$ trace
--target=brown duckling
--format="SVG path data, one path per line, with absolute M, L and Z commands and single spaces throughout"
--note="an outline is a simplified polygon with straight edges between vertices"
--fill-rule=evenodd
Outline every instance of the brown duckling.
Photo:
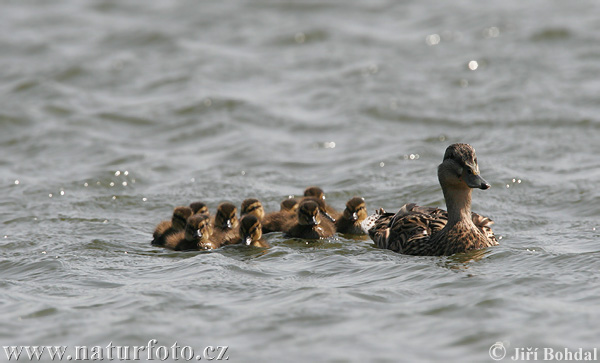
M 290 238 L 316 239 L 325 238 L 333 236 L 335 232 L 335 225 L 326 219 L 322 219 L 318 204 L 313 200 L 303 200 L 300 204 L 297 211 L 297 220 L 286 227 L 285 237 Z
M 451 145 L 446 149 L 442 163 L 438 166 L 438 177 L 446 202 L 447 212 L 437 208 L 419 207 L 412 203 L 403 205 L 397 214 L 381 212 L 367 218 L 363 224 L 369 235 L 378 247 L 392 250 L 401 253 L 413 255 L 427 255 L 431 256 L 448 255 L 497 245 L 498 243 L 490 227 L 493 222 L 488 218 L 477 215 L 471 212 L 471 199 L 472 189 L 489 190 L 490 186 L 479 174 L 479 169 L 476 155 L 472 146 L 460 143 Z
M 240 218 L 248 214 L 256 216 L 260 222 L 265 216 L 265 212 L 263 206 L 259 200 L 253 198 L 249 198 L 244 200 L 241 205 L 241 209 Z
M 174 209 L 171 221 L 163 221 L 158 224 L 153 234 L 153 239 L 151 244 L 157 246 L 163 246 L 165 242 L 166 237 L 170 235 L 174 234 L 185 229 L 186 223 L 187 218 L 192 215 L 192 210 L 188 207 L 183 206 L 179 206 Z
M 364 199 L 360 197 L 354 197 L 347 202 L 344 210 L 340 218 L 337 219 L 336 224 L 336 230 L 340 233 L 360 235 L 364 235 L 365 233 L 362 228 L 361 224 L 368 216 Z
M 298 200 L 295 198 L 289 198 L 287 199 L 286 199 L 280 203 L 280 211 L 284 211 L 289 212 L 296 213 L 296 212 L 298 208 Z
M 307 197 L 313 197 L 319 200 L 319 206 L 322 214 L 332 222 L 334 223 L 340 217 L 340 213 L 333 208 L 332 206 L 328 205 L 325 201 L 326 198 L 323 191 L 320 187 L 314 186 L 306 188 L 304 192 L 304 196 L 303 201 Z
M 295 220 L 298 207 L 298 200 L 294 198 L 288 198 L 280 203 L 280 211 L 270 213 L 265 216 L 262 220 L 262 233 L 281 232 L 285 230 L 285 226 L 291 224 Z
M 201 250 L 207 250 L 219 248 L 220 244 L 212 239 L 212 234 L 213 230 L 208 216 L 201 214 L 196 214 L 187 219 L 185 230 L 169 236 L 166 239 L 164 247 L 178 251 Z
M 232 203 L 224 202 L 219 205 L 213 221 L 213 233 L 214 239 L 222 244 L 229 244 L 231 240 L 235 238 L 238 225 L 237 208 Z
M 208 216 L 210 215 L 210 212 L 207 205 L 200 201 L 195 202 L 191 203 L 189 207 L 193 210 L 193 214 L 204 214 Z
M 270 247 L 268 243 L 262 237 L 262 226 L 260 221 L 255 215 L 251 214 L 247 214 L 241 218 L 239 225 L 239 234 L 237 238 L 233 240 L 231 244 L 243 244 L 247 246 L 261 247 L 266 248 Z

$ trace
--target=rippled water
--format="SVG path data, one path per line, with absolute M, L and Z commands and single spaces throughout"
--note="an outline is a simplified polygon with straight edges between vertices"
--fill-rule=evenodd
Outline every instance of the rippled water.
M 206 346 L 228 345 L 229 361 L 249 362 L 280 361 L 490 361 L 489 346 L 501 341 L 510 353 L 518 347 L 589 348 L 599 347 L 600 229 L 600 7 L 597 2 L 523 1 L 318 1 L 98 1 L 5 1 L 0 4 L 0 277 L 0 340 L 3 345 L 146 345 L 150 339 L 169 347 L 176 341 L 199 352 Z M 273 246 L 269 251 L 228 248 L 209 253 L 174 253 L 150 246 L 152 228 L 161 220 L 168 219 L 174 206 L 203 199 L 213 210 L 219 202 L 258 197 L 269 210 L 276 210 L 283 197 L 300 194 L 306 186 L 316 184 L 326 191 L 328 201 L 339 209 L 354 195 L 364 196 L 371 211 L 380 206 L 392 211 L 408 201 L 431 206 L 444 206 L 435 171 L 448 144 L 467 141 L 476 148 L 482 174 L 493 188 L 474 192 L 473 210 L 494 219 L 501 246 L 453 257 L 412 257 L 374 248 L 369 240 L 338 237 L 308 245 L 273 234 L 266 237 Z

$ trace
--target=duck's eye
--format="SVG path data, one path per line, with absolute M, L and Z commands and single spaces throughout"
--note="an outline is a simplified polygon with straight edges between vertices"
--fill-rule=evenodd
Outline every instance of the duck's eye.
M 473 170 L 469 168 L 467 170 L 467 174 L 472 175 L 473 174 Z

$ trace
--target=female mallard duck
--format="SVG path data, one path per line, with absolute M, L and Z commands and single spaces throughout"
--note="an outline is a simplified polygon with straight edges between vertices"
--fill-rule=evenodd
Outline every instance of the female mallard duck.
M 400 253 L 412 255 L 428 255 L 432 256 L 447 255 L 493 246 L 498 244 L 490 226 L 493 222 L 489 219 L 471 212 L 471 193 L 473 188 L 486 189 L 491 187 L 480 175 L 475 151 L 469 144 L 452 144 L 446 149 L 443 161 L 438 168 L 438 177 L 444 196 L 448 212 L 435 208 L 419 207 L 413 204 L 405 204 L 397 214 L 381 212 L 367 218 L 362 225 L 378 248 L 390 249 Z
M 322 214 L 332 222 L 335 223 L 336 219 L 340 216 L 339 212 L 334 208 L 325 202 L 326 197 L 325 197 L 324 192 L 320 187 L 312 186 L 305 189 L 304 193 L 304 197 L 314 197 L 320 201 L 319 205 Z
M 184 230 L 186 223 L 187 218 L 192 215 L 192 211 L 189 207 L 181 206 L 175 208 L 173 212 L 172 219 L 169 221 L 163 221 L 158 224 L 153 234 L 153 239 L 151 244 L 157 246 L 163 246 L 165 242 L 166 237 L 168 236 Z
M 335 224 L 337 232 L 347 234 L 364 235 L 365 233 L 362 228 L 361 224 L 368 216 L 364 199 L 360 197 L 354 197 L 347 202 L 344 210 L 340 218 L 337 219 Z
M 235 238 L 238 224 L 237 213 L 237 208 L 232 203 L 224 202 L 219 205 L 213 221 L 213 234 L 215 240 L 223 244 L 228 244 L 231 239 Z
M 212 229 L 209 216 L 201 214 L 196 214 L 187 219 L 185 230 L 169 236 L 166 239 L 164 247 L 178 251 L 201 250 L 207 250 L 219 248 L 220 244 L 212 239 Z
M 191 203 L 189 207 L 192 209 L 194 215 L 195 214 L 204 214 L 208 216 L 210 215 L 209 209 L 205 203 L 198 201 L 196 202 Z
M 260 222 L 265 216 L 264 208 L 259 200 L 253 198 L 245 199 L 241 205 L 241 209 L 240 218 L 248 214 L 253 215 L 257 217 Z
M 326 219 L 321 219 L 321 215 L 318 203 L 313 200 L 308 199 L 301 202 L 297 211 L 297 220 L 288 227 L 284 227 L 286 230 L 285 237 L 290 238 L 315 239 L 325 238 L 333 236 L 335 232 L 335 226 Z
M 239 234 L 237 238 L 233 240 L 231 244 L 243 244 L 247 246 L 261 247 L 266 248 L 270 247 L 268 243 L 262 238 L 262 226 L 260 220 L 256 216 L 251 214 L 248 214 L 241 218 L 239 226 Z

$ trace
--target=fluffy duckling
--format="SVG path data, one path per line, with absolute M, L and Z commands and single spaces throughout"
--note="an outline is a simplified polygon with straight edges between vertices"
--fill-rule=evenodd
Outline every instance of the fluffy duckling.
M 321 213 L 332 222 L 335 223 L 336 219 L 340 216 L 339 212 L 335 210 L 332 206 L 328 205 L 325 201 L 326 198 L 323 191 L 320 187 L 314 186 L 306 188 L 304 192 L 304 196 L 303 201 L 307 197 L 313 197 L 319 201 L 319 205 L 321 210 Z
M 289 212 L 296 213 L 296 212 L 298 208 L 298 200 L 295 198 L 289 198 L 287 199 L 286 199 L 280 203 L 280 211 L 284 211 Z
M 337 219 L 336 224 L 336 230 L 340 233 L 360 235 L 364 235 L 365 233 L 362 228 L 361 224 L 368 216 L 364 199 L 360 197 L 354 197 L 347 202 L 346 206 L 340 218 Z
M 208 207 L 205 203 L 199 201 L 191 203 L 189 207 L 193 210 L 193 214 L 204 214 L 208 216 L 210 215 L 210 213 Z
M 437 208 L 418 207 L 414 204 L 405 204 L 397 214 L 386 213 L 382 210 L 364 221 L 363 226 L 378 247 L 392 250 L 401 253 L 413 255 L 449 255 L 487 247 L 499 244 L 490 227 L 494 221 L 471 212 L 471 199 L 472 189 L 489 190 L 490 186 L 479 174 L 479 168 L 474 148 L 467 144 L 458 143 L 451 145 L 446 149 L 443 161 L 438 168 L 438 177 L 446 202 L 447 212 Z
M 285 237 L 290 238 L 317 239 L 330 237 L 334 235 L 335 231 L 334 224 L 325 219 L 321 219 L 321 214 L 319 210 L 319 205 L 313 200 L 303 200 L 300 204 L 297 211 L 297 220 L 286 228 Z
M 265 212 L 263 207 L 260 201 L 251 197 L 250 199 L 246 199 L 242 202 L 241 206 L 241 210 L 240 217 L 250 214 L 256 216 L 260 222 L 265 216 Z
M 213 231 L 214 239 L 222 244 L 229 244 L 231 240 L 235 238 L 238 225 L 237 208 L 232 203 L 224 202 L 219 205 L 213 221 Z
M 188 207 L 183 206 L 179 206 L 174 209 L 171 221 L 163 221 L 158 224 L 153 234 L 153 239 L 151 244 L 157 246 L 163 246 L 165 242 L 166 237 L 168 236 L 184 230 L 186 223 L 187 218 L 192 215 L 192 210 Z
M 169 236 L 166 239 L 164 247 L 178 251 L 201 250 L 206 250 L 215 249 L 220 247 L 219 243 L 211 239 L 213 230 L 208 216 L 201 214 L 196 214 L 187 219 L 185 230 Z
M 247 246 L 261 247 L 266 248 L 270 247 L 268 243 L 262 237 L 262 226 L 260 220 L 256 216 L 251 214 L 247 214 L 241 218 L 239 226 L 239 236 L 231 244 L 243 244 Z
M 285 231 L 285 227 L 290 224 L 295 220 L 298 207 L 298 200 L 294 198 L 288 198 L 280 203 L 280 211 L 270 213 L 265 216 L 262 220 L 262 232 L 265 233 L 276 232 L 280 232 Z

